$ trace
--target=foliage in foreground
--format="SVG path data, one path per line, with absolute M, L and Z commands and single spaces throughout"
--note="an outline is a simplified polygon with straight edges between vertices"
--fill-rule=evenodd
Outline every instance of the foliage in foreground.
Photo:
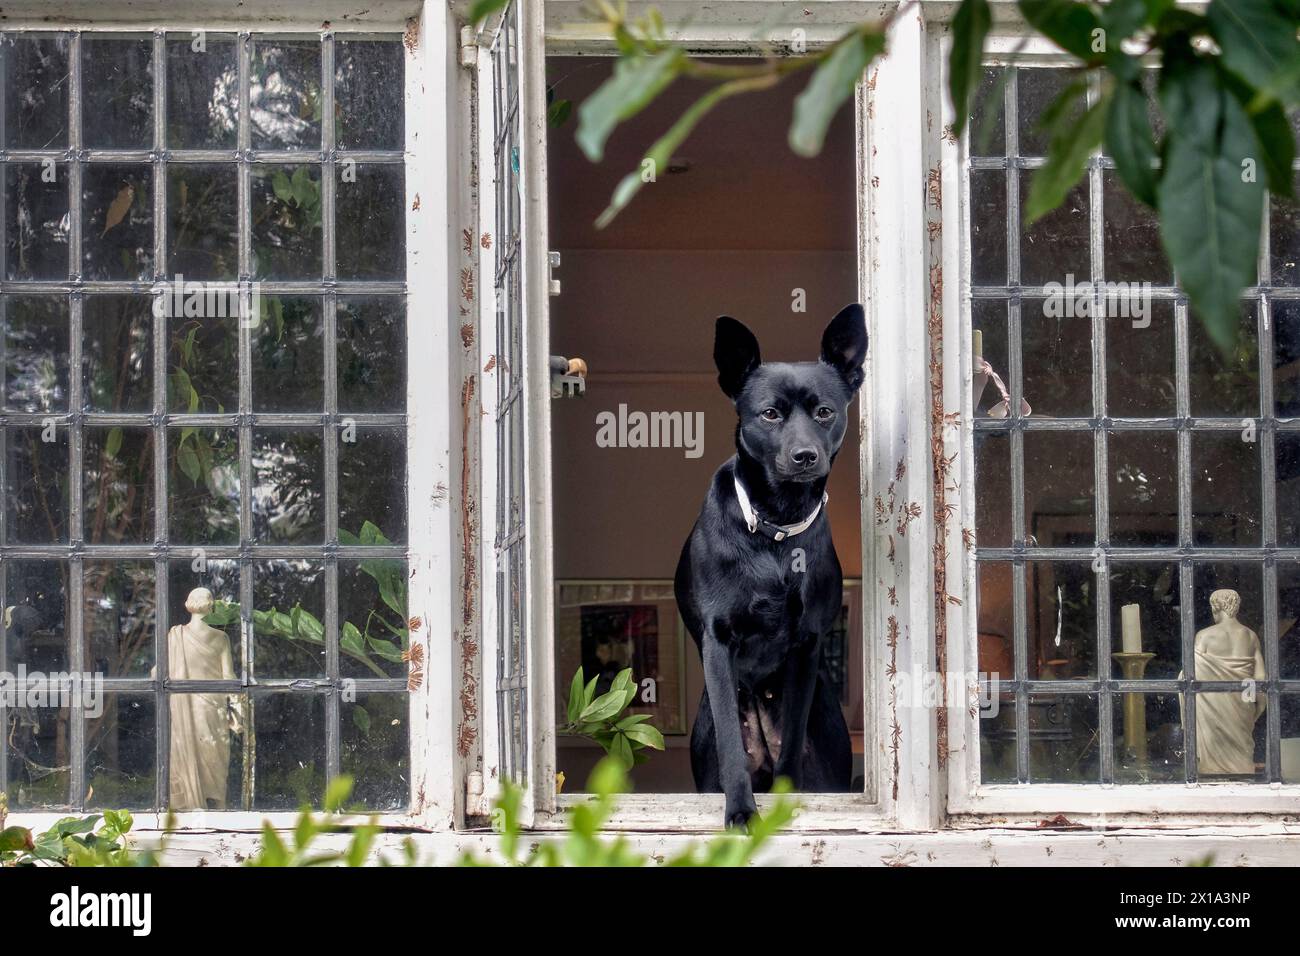
M 752 819 L 748 832 L 719 834 L 705 842 L 693 841 L 668 859 L 652 858 L 634 849 L 624 835 L 606 836 L 601 832 L 615 810 L 618 795 L 627 789 L 626 771 L 619 757 L 604 757 L 589 779 L 590 800 L 573 807 L 565 821 L 565 832 L 550 840 L 539 840 L 526 854 L 522 848 L 522 791 L 508 784 L 494 803 L 491 819 L 498 841 L 498 857 L 466 852 L 456 864 L 462 866 L 643 866 L 655 863 L 677 867 L 746 866 L 773 835 L 792 821 L 797 809 L 786 781 L 777 781 L 775 801 L 761 818 Z M 284 836 L 264 822 L 259 852 L 243 862 L 249 867 L 380 866 L 434 865 L 434 859 L 422 859 L 413 838 L 406 837 L 395 860 L 373 847 L 382 830 L 375 816 L 359 819 L 343 811 L 352 792 L 352 779 L 343 775 L 332 782 L 326 794 L 323 814 L 303 809 L 291 833 Z M 67 817 L 37 836 L 24 827 L 4 827 L 0 812 L 0 866 L 156 866 L 165 851 L 166 834 L 155 849 L 136 849 L 125 841 L 134 821 L 127 811 L 107 811 L 101 816 Z M 321 836 L 351 834 L 343 847 L 323 847 Z
M 1241 322 L 1240 293 L 1255 281 L 1265 193 L 1294 198 L 1292 164 L 1297 149 L 1288 113 L 1300 106 L 1300 0 L 1212 0 L 1201 11 L 1178 6 L 1174 0 L 1112 0 L 1106 3 L 1069 0 L 1017 0 L 1018 12 L 1030 28 L 1102 78 L 1099 97 L 1089 104 L 1087 81 L 1071 82 L 1042 115 L 1049 142 L 1045 164 L 1034 173 L 1024 210 L 1028 224 L 1062 205 L 1098 149 L 1113 159 L 1118 177 L 1132 196 L 1158 213 L 1163 247 L 1210 338 L 1226 353 L 1235 344 Z M 886 53 L 888 27 L 903 16 L 920 16 L 916 2 L 899 2 L 881 19 L 857 24 L 826 49 L 807 53 L 797 35 L 768 43 L 764 62 L 740 64 L 692 54 L 670 36 L 657 9 L 631 21 L 625 0 L 591 0 L 591 5 L 620 52 L 611 76 L 578 107 L 577 143 L 591 162 L 602 161 L 606 141 L 619 125 L 635 117 L 680 77 L 705 81 L 710 86 L 643 155 L 640 165 L 621 180 L 597 225 L 605 226 L 651 181 L 714 108 L 728 98 L 770 89 L 795 72 L 812 71 L 806 86 L 795 101 L 788 144 L 800 156 L 819 154 L 834 115 L 849 101 L 865 72 Z M 952 47 L 947 66 L 955 137 L 962 133 L 983 73 L 985 43 L 993 24 L 990 0 L 962 0 L 951 22 Z M 507 5 L 508 0 L 477 0 L 468 16 L 476 24 Z M 1161 66 L 1154 103 L 1142 79 L 1153 62 Z M 555 100 L 551 118 L 570 112 Z

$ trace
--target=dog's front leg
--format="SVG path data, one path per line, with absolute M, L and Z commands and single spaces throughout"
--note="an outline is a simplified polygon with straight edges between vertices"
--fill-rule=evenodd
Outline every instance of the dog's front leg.
M 718 638 L 712 626 L 705 627 L 702 652 L 706 686 L 712 715 L 719 766 L 719 778 L 725 797 L 725 825 L 729 827 L 745 827 L 756 812 L 756 807 L 741 734 L 738 706 L 738 690 L 729 649 Z
M 802 788 L 803 751 L 806 737 L 807 725 L 816 683 L 819 640 L 814 636 L 808 636 L 792 648 L 787 661 L 781 706 L 781 742 L 780 753 L 774 769 L 775 775 L 789 778 L 796 790 Z

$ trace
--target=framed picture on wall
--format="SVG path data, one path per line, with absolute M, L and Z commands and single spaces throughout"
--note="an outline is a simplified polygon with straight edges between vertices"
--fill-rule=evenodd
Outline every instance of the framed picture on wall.
M 605 693 L 618 673 L 630 667 L 639 690 L 627 712 L 650 714 L 652 724 L 664 734 L 686 734 L 685 679 L 685 630 L 679 616 L 670 581 L 561 580 L 556 583 L 556 675 L 558 700 L 567 700 L 572 676 L 581 665 L 585 680 L 597 679 L 596 694 Z

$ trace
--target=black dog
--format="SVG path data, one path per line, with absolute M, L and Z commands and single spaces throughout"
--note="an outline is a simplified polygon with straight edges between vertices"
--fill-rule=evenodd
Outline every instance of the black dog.
M 818 362 L 761 364 L 757 339 L 743 324 L 725 315 L 717 320 L 714 354 L 722 390 L 734 401 L 738 415 L 735 455 L 716 471 L 700 515 L 683 549 L 675 577 L 675 593 L 681 613 L 702 654 L 706 685 L 692 733 L 691 758 L 697 790 L 725 793 L 725 824 L 744 827 L 756 810 L 753 792 L 766 791 L 777 776 L 787 776 L 799 790 L 838 793 L 849 789 L 852 757 L 848 730 L 838 703 L 821 671 L 821 643 L 841 611 L 842 575 L 824 510 L 827 476 L 847 430 L 849 404 L 862 382 L 868 342 L 862 306 L 854 304 L 843 309 L 824 330 Z

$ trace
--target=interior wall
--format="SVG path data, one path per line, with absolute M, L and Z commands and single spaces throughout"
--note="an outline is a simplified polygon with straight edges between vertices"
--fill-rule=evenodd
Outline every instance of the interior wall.
M 819 158 L 804 161 L 789 152 L 780 116 L 788 116 L 799 85 L 723 104 L 683 148 L 678 173 L 661 172 L 606 230 L 592 226 L 620 179 L 638 164 L 643 151 L 700 92 L 699 84 L 681 81 L 612 137 L 601 165 L 591 165 L 572 140 L 576 119 L 551 130 L 548 153 L 551 249 L 561 254 L 561 294 L 551 299 L 551 353 L 585 359 L 589 370 L 585 396 L 552 402 L 554 566 L 556 580 L 670 579 L 715 470 L 734 453 L 735 409 L 717 385 L 712 356 L 714 320 L 726 313 L 746 323 L 757 335 L 764 360 L 806 361 L 817 358 L 822 330 L 839 309 L 858 298 L 852 117 L 842 111 Z M 629 411 L 701 413 L 704 433 L 698 456 L 689 458 L 684 448 L 598 447 L 598 413 L 618 413 L 621 404 Z M 857 406 L 828 486 L 831 529 L 846 578 L 861 576 Z M 668 750 L 633 771 L 633 784 L 641 791 L 693 791 L 686 736 L 668 737 Z M 553 96 L 579 103 L 608 75 L 611 59 L 567 56 L 547 61 Z M 557 757 L 571 789 L 579 789 L 602 751 L 587 741 L 560 737 Z M 704 683 L 696 649 L 688 636 L 684 637 L 685 731 L 693 722 Z M 861 728 L 861 640 L 849 640 L 850 723 Z M 566 695 L 569 675 L 556 673 L 557 694 Z

